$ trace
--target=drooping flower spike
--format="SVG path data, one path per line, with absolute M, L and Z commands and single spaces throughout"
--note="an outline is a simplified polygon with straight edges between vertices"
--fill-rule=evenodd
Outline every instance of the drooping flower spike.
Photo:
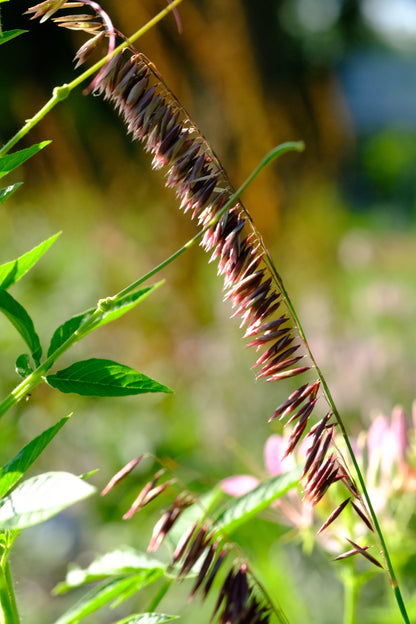
M 85 32 L 91 37 L 77 52 L 74 60 L 77 60 L 77 67 L 83 64 L 106 37 L 108 39 L 107 54 L 109 59 L 115 48 L 117 33 L 107 12 L 103 10 L 100 4 L 92 0 L 81 0 L 77 1 L 59 0 L 46 0 L 29 8 L 25 13 L 32 14 L 31 20 L 40 17 L 41 22 L 45 21 L 50 18 L 60 26 L 70 30 L 81 31 Z M 58 17 L 51 17 L 57 12 L 65 9 L 80 8 L 90 8 L 94 13 L 73 14 L 72 12 Z M 84 92 L 87 93 L 94 89 L 97 80 L 99 80 L 101 72 L 98 73 L 90 85 Z
M 313 374 L 314 362 L 280 278 L 250 216 L 239 200 L 229 203 L 235 192 L 223 167 L 199 130 L 145 56 L 130 48 L 114 56 L 98 73 L 92 84 L 95 94 L 101 94 L 112 102 L 127 124 L 128 130 L 153 156 L 153 168 L 166 168 L 166 186 L 175 188 L 182 210 L 196 220 L 203 229 L 201 245 L 210 255 L 210 261 L 218 261 L 218 274 L 224 278 L 224 299 L 231 302 L 234 317 L 240 317 L 249 346 L 259 352 L 255 363 L 256 377 L 271 382 Z M 303 382 L 274 412 L 269 421 L 278 418 L 288 421 L 293 426 L 285 454 L 293 452 L 305 435 L 311 440 L 302 477 L 305 495 L 313 505 L 319 502 L 333 483 L 342 482 L 352 495 L 351 506 L 369 526 L 373 525 L 339 450 L 333 448 L 333 434 L 337 423 L 331 410 L 310 432 L 310 417 L 321 397 L 325 398 L 319 378 Z M 28 11 L 45 19 L 62 8 L 89 6 L 101 20 L 102 28 L 94 17 L 79 14 L 57 19 L 59 24 L 68 28 L 83 29 L 94 37 L 78 51 L 77 58 L 83 63 L 97 43 L 102 31 L 109 37 L 109 55 L 114 47 L 115 31 L 107 15 L 94 0 L 85 0 L 73 3 L 56 0 L 46 0 Z M 335 518 L 349 504 L 345 503 L 330 518 Z
M 241 326 L 246 326 L 245 337 L 249 338 L 248 346 L 260 352 L 254 365 L 257 379 L 264 378 L 268 382 L 301 376 L 314 369 L 295 319 L 287 306 L 284 288 L 250 216 L 239 200 L 227 207 L 235 192 L 218 159 L 200 132 L 144 55 L 130 52 L 117 54 L 105 67 L 94 91 L 110 100 L 126 122 L 128 130 L 153 156 L 152 166 L 158 169 L 164 167 L 166 171 L 166 185 L 175 189 L 183 211 L 190 214 L 205 230 L 201 243 L 202 247 L 211 254 L 210 261 L 218 261 L 218 274 L 224 278 L 224 299 L 230 301 L 234 310 L 232 316 L 241 316 Z M 318 401 L 321 388 L 320 379 L 301 384 L 274 412 L 270 419 L 281 418 L 294 425 L 285 454 L 292 453 L 306 433 L 311 442 L 307 455 L 303 478 L 305 495 L 314 505 L 322 498 L 332 483 L 341 482 L 345 484 L 360 512 L 366 519 L 367 526 L 372 526 L 356 487 L 338 451 L 332 448 L 334 430 L 336 425 L 331 412 L 310 430 L 310 417 Z M 349 498 L 331 516 L 333 520 L 349 504 Z

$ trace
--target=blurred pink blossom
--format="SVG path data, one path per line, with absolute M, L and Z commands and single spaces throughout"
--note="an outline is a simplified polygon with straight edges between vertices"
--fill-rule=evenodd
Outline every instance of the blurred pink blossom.
M 310 527 L 312 524 L 312 506 L 308 501 L 300 499 L 298 491 L 291 490 L 275 502 L 272 506 L 280 511 L 282 516 L 288 520 L 290 525 L 303 529 Z M 277 434 L 273 434 L 267 439 L 264 449 L 264 461 L 267 472 L 269 476 L 276 476 L 292 470 L 296 465 L 293 454 L 284 457 L 288 442 L 286 438 Z M 238 475 L 224 479 L 221 483 L 222 490 L 232 496 L 238 497 L 247 493 L 259 485 L 260 480 L 251 475 Z
M 366 474 L 366 482 L 372 502 L 377 513 L 384 508 L 392 494 L 399 491 L 416 491 L 416 473 L 409 463 L 409 457 L 411 446 L 409 439 L 410 428 L 407 416 L 402 406 L 397 406 L 392 410 L 391 420 L 381 413 L 374 419 L 368 431 L 366 438 L 367 465 Z

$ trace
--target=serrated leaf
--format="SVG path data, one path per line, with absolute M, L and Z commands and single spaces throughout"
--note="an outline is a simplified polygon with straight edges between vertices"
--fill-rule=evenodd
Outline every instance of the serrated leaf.
M 80 619 L 94 612 L 112 600 L 117 600 L 122 596 L 123 598 L 129 596 L 148 584 L 146 575 L 138 574 L 124 578 L 112 579 L 100 585 L 89 592 L 79 601 L 57 620 L 54 624 L 74 624 L 78 623 Z
M 302 470 L 300 466 L 291 471 L 271 478 L 266 481 L 261 483 L 255 488 L 246 494 L 236 499 L 232 500 L 216 521 L 214 527 L 215 532 L 225 531 L 227 534 L 231 534 L 234 530 L 265 509 L 275 500 L 281 497 L 289 490 L 298 485 Z
M 0 289 L 0 310 L 10 321 L 14 326 L 28 346 L 31 352 L 32 357 L 36 365 L 39 365 L 42 352 L 40 341 L 37 333 L 36 333 L 32 319 L 22 305 L 15 300 L 7 291 Z
M 152 392 L 173 392 L 169 388 L 157 382 L 136 370 L 122 364 L 106 359 L 93 358 L 77 362 L 66 368 L 46 377 L 46 381 L 53 387 L 65 393 L 73 392 L 85 396 L 98 396 L 105 397 L 127 396 Z
M 22 182 L 19 182 L 4 188 L 0 189 L 0 205 L 12 194 L 22 185 Z
M 21 277 L 33 267 L 60 235 L 62 232 L 58 232 L 18 258 L 4 264 L 0 265 L 0 288 L 5 290 L 18 281 Z
M 126 548 L 113 551 L 95 559 L 87 568 L 83 569 L 76 567 L 71 568 L 68 572 L 65 581 L 57 585 L 54 589 L 54 594 L 60 594 L 88 583 L 129 574 L 146 571 L 146 574 L 152 571 L 155 575 L 155 580 L 164 574 L 167 565 L 163 563 L 145 553 Z
M 0 499 L 16 484 L 48 445 L 71 416 L 68 416 L 61 419 L 58 423 L 42 432 L 41 434 L 33 439 L 18 452 L 17 455 L 7 462 L 0 470 Z
M 0 178 L 6 175 L 16 168 L 29 159 L 37 153 L 52 142 L 48 140 L 23 149 L 18 151 L 11 154 L 7 154 L 0 157 Z
M 132 615 L 124 619 L 118 621 L 113 624 L 162 624 L 180 618 L 176 615 L 170 615 L 152 612 L 150 613 L 144 613 Z
M 30 359 L 28 354 L 22 354 L 17 358 L 15 367 L 17 373 L 23 378 L 25 378 L 34 371 L 30 363 Z
M 0 35 L 0 45 L 5 43 L 18 36 L 24 33 L 29 32 L 27 30 L 15 29 L 7 31 L 3 31 Z
M 43 522 L 57 514 L 64 509 L 90 496 L 96 491 L 94 487 L 73 474 L 65 472 L 48 472 L 26 480 L 7 496 L 0 501 L 0 529 L 7 530 L 25 528 Z
M 162 281 L 150 287 L 147 287 L 124 297 L 114 302 L 109 309 L 103 310 L 101 314 L 87 332 L 81 333 L 80 336 L 86 335 L 101 326 L 117 319 L 130 310 L 139 303 L 161 285 Z M 48 357 L 79 329 L 91 316 L 95 312 L 96 308 L 92 308 L 84 312 L 69 319 L 56 329 L 52 337 L 48 351 Z M 111 298 L 107 301 L 112 302 Z

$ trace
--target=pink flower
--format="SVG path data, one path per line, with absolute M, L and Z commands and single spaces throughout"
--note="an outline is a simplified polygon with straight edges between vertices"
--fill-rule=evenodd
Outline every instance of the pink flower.
M 280 511 L 279 518 L 280 520 L 282 515 L 292 525 L 302 529 L 310 527 L 312 523 L 312 505 L 306 500 L 301 500 L 297 491 L 291 490 L 285 495 L 276 501 L 272 506 Z M 264 461 L 267 472 L 269 476 L 276 476 L 292 470 L 296 464 L 292 453 L 284 458 L 288 443 L 286 438 L 274 433 L 267 439 L 264 449 Z M 228 477 L 221 482 L 221 486 L 224 492 L 235 497 L 240 497 L 252 490 L 260 483 L 259 479 L 251 475 L 236 475 L 238 476 Z
M 409 423 L 404 409 L 398 405 L 393 409 L 390 421 L 386 416 L 381 414 L 376 417 L 369 428 L 366 440 L 367 452 L 367 461 L 366 480 L 371 499 L 376 511 L 379 511 L 385 507 L 390 496 L 399 490 L 412 491 L 416 490 L 416 473 L 408 463 L 408 456 L 410 448 L 409 439 Z

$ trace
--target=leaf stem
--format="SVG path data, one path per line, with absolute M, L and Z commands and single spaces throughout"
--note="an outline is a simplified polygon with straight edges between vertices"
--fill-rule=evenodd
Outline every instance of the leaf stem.
M 4 532 L 3 534 L 6 543 L 1 544 L 2 552 L 0 559 L 0 615 L 2 624 L 20 624 L 20 620 L 17 608 L 8 559 L 11 546 L 7 537 L 8 532 Z
M 134 290 L 147 280 L 170 264 L 199 241 L 208 230 L 219 221 L 223 214 L 229 210 L 239 199 L 242 194 L 262 170 L 277 158 L 287 152 L 292 151 L 296 151 L 300 152 L 304 150 L 305 146 L 301 140 L 296 142 L 287 142 L 275 147 L 263 158 L 259 164 L 247 178 L 239 188 L 231 197 L 224 206 L 211 221 L 190 240 L 173 254 L 153 269 L 118 293 L 117 297 L 124 296 Z
M 104 305 L 107 311 L 119 301 L 122 297 L 136 289 L 143 283 L 170 264 L 186 251 L 199 241 L 206 231 L 214 225 L 228 209 L 234 205 L 244 191 L 264 168 L 281 155 L 289 151 L 301 151 L 305 148 L 303 142 L 287 142 L 271 150 L 262 160 L 256 168 L 248 177 L 212 221 L 177 251 L 153 269 L 112 297 L 99 301 L 95 310 L 66 341 L 65 341 L 39 366 L 18 385 L 0 404 L 0 418 L 12 407 L 44 380 L 49 370 L 60 356 L 91 330 L 94 325 L 101 317 Z
M 72 90 L 79 86 L 82 82 L 89 78 L 97 71 L 113 56 L 137 40 L 145 34 L 184 0 L 173 0 L 168 6 L 151 19 L 124 42 L 114 49 L 110 56 L 106 56 L 85 71 L 79 76 L 67 84 L 55 87 L 51 98 L 36 114 L 25 123 L 22 127 L 0 150 L 0 156 L 4 155 L 36 125 L 57 103 L 64 100 L 68 97 Z

